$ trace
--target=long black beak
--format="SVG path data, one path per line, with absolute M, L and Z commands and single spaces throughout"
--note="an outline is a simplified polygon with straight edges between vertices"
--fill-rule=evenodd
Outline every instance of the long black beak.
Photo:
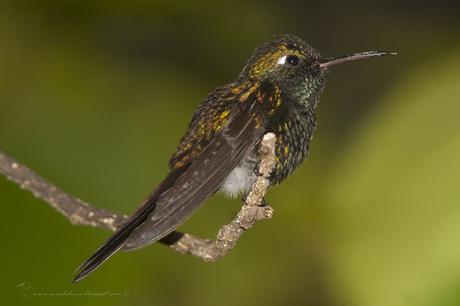
M 378 57 L 388 55 L 394 55 L 398 54 L 394 52 L 376 51 L 369 51 L 365 52 L 357 53 L 339 57 L 331 58 L 325 58 L 318 60 L 317 64 L 318 64 L 320 68 L 325 68 L 330 66 L 347 62 L 352 61 L 370 58 L 373 57 Z

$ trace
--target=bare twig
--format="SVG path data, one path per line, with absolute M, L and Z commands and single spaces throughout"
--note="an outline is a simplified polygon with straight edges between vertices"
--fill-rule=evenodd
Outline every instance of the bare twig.
M 163 238 L 160 242 L 183 254 L 190 254 L 208 261 L 214 261 L 228 253 L 236 244 L 243 232 L 251 227 L 259 220 L 271 218 L 273 210 L 270 206 L 264 205 L 263 198 L 269 186 L 269 176 L 275 165 L 275 144 L 276 138 L 273 133 L 268 133 L 264 137 L 260 145 L 259 153 L 261 160 L 258 171 L 259 175 L 246 198 L 243 206 L 235 219 L 230 223 L 222 227 L 218 232 L 216 240 L 200 238 L 189 234 L 176 231 Z M 45 201 L 67 218 L 73 224 L 107 228 L 114 231 L 126 220 L 127 216 L 95 207 L 63 191 L 8 155 L 0 151 L 0 173 L 7 177 L 10 181 L 17 183 L 22 188 L 31 192 L 37 197 Z

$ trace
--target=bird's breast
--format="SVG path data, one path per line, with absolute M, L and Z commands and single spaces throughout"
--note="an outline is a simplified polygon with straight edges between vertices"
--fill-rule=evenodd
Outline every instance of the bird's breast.
M 278 184 L 288 176 L 307 158 L 309 150 L 309 145 L 316 127 L 316 122 L 314 110 L 306 108 L 299 111 L 294 109 L 289 111 L 276 122 L 272 126 L 272 130 L 276 134 L 277 138 L 275 151 L 276 155 L 276 165 L 271 177 L 271 184 Z

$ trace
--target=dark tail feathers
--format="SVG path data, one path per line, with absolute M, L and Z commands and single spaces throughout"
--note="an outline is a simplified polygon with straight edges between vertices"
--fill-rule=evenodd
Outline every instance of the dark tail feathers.
M 176 180 L 188 167 L 188 165 L 181 168 L 172 170 L 159 186 L 157 187 L 155 191 L 150 194 L 141 206 L 112 236 L 105 244 L 101 247 L 86 261 L 76 270 L 77 274 L 73 281 L 73 284 L 83 279 L 96 269 L 114 254 L 121 249 L 130 235 L 139 225 L 143 223 L 154 210 L 158 200 L 164 192 L 171 188 Z
M 135 215 L 124 224 L 116 233 L 85 262 L 81 266 L 77 268 L 76 272 L 77 274 L 73 281 L 75 283 L 81 280 L 87 276 L 101 265 L 121 248 L 122 248 L 126 240 L 129 236 L 148 216 L 154 209 L 156 205 L 155 203 L 150 203 L 149 207 L 146 207 L 146 209 L 140 213 Z

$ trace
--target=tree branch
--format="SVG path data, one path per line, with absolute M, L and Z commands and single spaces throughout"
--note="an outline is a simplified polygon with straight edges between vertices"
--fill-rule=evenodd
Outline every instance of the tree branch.
M 232 222 L 221 227 L 215 240 L 206 239 L 175 231 L 159 241 L 182 254 L 190 254 L 208 261 L 214 261 L 228 253 L 236 244 L 243 232 L 253 226 L 257 221 L 271 218 L 274 210 L 269 206 L 264 204 L 263 198 L 269 186 L 269 176 L 275 165 L 275 144 L 276 138 L 273 133 L 267 133 L 260 144 L 259 153 L 261 160 L 258 171 L 259 174 L 244 202 L 243 207 Z M 73 196 L 66 193 L 5 153 L 0 150 L 0 173 L 13 182 L 17 183 L 20 187 L 33 193 L 33 195 L 45 201 L 59 212 L 73 224 L 107 228 L 114 231 L 127 219 L 126 215 L 118 214 L 93 206 Z

